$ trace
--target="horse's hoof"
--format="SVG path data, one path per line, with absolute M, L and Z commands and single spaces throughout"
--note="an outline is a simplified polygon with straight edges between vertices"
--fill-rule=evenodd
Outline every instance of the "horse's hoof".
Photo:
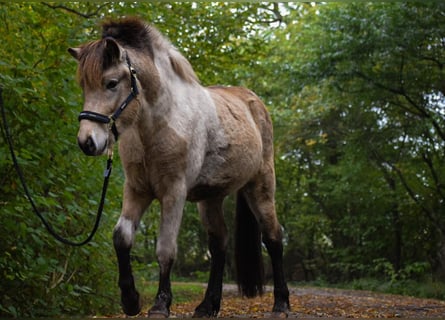
M 159 313 L 149 313 L 148 316 L 148 318 L 168 318 L 168 316 L 162 313 L 163 314 Z
M 208 318 L 217 317 L 217 313 L 211 313 L 204 311 L 195 311 L 192 317 L 193 318 Z
M 126 295 L 122 295 L 121 302 L 122 302 L 122 306 L 124 313 L 128 316 L 134 316 L 138 315 L 141 311 L 141 305 L 139 300 L 139 296 L 138 292 L 134 292 L 133 294 Z
M 125 315 L 130 316 L 137 316 L 141 311 L 140 307 L 138 306 L 136 307 L 131 309 L 125 308 L 123 308 L 123 310 L 125 314 Z
M 123 308 L 123 310 L 125 314 L 126 315 L 131 317 L 136 316 L 141 312 L 141 310 L 139 307 L 134 309 L 129 309 Z
M 204 300 L 195 310 L 193 315 L 192 318 L 216 318 L 218 314 L 220 308 L 220 304 L 219 303 L 214 305 L 210 302 L 206 300 Z
M 289 314 L 288 316 L 288 312 L 272 312 L 271 317 L 272 318 L 288 318 Z
M 165 312 L 160 311 L 156 311 L 150 310 L 148 313 L 147 317 L 150 318 L 168 318 L 169 316 L 169 314 Z
M 152 318 L 168 318 L 169 316 L 169 310 L 166 308 L 162 306 L 160 306 L 154 305 L 148 312 L 147 317 Z

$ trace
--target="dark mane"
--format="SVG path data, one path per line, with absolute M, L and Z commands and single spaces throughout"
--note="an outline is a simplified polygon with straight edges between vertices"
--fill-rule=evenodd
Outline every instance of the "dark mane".
M 102 38 L 99 40 L 92 41 L 83 45 L 78 58 L 79 62 L 78 75 L 79 82 L 93 87 L 100 84 L 101 76 L 104 71 L 119 61 L 105 55 L 106 49 L 106 38 L 112 38 L 123 47 L 129 47 L 149 55 L 153 58 L 153 51 L 152 42 L 154 37 L 158 32 L 153 32 L 154 28 L 137 18 L 131 18 L 125 18 L 117 20 L 107 20 L 102 25 Z
M 161 34 L 156 28 L 148 24 L 136 17 L 129 17 L 116 20 L 108 20 L 102 24 L 102 39 L 106 39 L 107 37 L 111 37 L 124 47 L 130 47 L 143 52 L 147 52 L 153 60 L 155 50 L 160 50 L 166 53 L 170 60 L 171 66 L 178 76 L 186 81 L 191 83 L 199 81 L 192 67 L 186 58 L 182 56 L 176 48 L 165 38 Z
M 182 56 L 176 48 L 165 38 L 161 34 L 156 28 L 135 17 L 129 17 L 116 20 L 107 20 L 102 25 L 102 37 L 100 40 L 92 41 L 83 45 L 78 58 L 79 63 L 78 76 L 80 83 L 93 87 L 100 85 L 101 76 L 105 70 L 117 63 L 115 56 L 107 54 L 107 40 L 112 39 L 124 48 L 129 48 L 139 52 L 144 55 L 148 55 L 153 60 L 155 57 L 155 52 L 161 51 L 164 57 L 167 57 L 174 72 L 182 79 L 190 83 L 200 83 L 192 67 L 186 58 Z
M 124 47 L 131 47 L 135 49 L 148 52 L 153 59 L 152 37 L 158 32 L 155 29 L 138 18 L 134 17 L 129 17 L 116 20 L 111 20 L 105 21 L 102 25 L 102 39 L 109 37 L 114 39 Z

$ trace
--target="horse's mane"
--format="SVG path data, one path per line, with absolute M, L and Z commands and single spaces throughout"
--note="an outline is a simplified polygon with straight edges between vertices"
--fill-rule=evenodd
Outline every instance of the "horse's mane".
M 104 52 L 106 48 L 106 39 L 112 38 L 124 48 L 130 48 L 148 55 L 153 59 L 158 54 L 166 55 L 170 61 L 171 67 L 178 76 L 185 81 L 191 83 L 199 82 L 199 81 L 192 67 L 186 58 L 180 54 L 178 50 L 154 27 L 135 17 L 130 17 L 117 20 L 107 20 L 102 25 L 102 39 L 90 42 L 83 46 L 81 54 L 79 58 L 80 63 L 79 68 L 82 74 L 87 77 L 86 81 L 93 85 L 98 83 L 98 77 L 102 74 L 104 70 L 117 62 L 104 58 Z
M 138 18 L 131 17 L 119 20 L 109 20 L 102 23 L 102 39 L 109 37 L 113 38 L 125 47 L 131 47 L 135 49 L 148 52 L 152 58 L 154 57 L 153 48 L 153 42 L 162 36 L 153 26 L 148 25 Z

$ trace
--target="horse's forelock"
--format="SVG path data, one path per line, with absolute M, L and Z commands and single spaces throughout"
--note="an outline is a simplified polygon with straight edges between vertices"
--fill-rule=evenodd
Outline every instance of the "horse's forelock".
M 78 78 L 80 83 L 89 87 L 96 87 L 101 85 L 102 77 L 103 72 L 112 65 L 117 62 L 112 57 L 106 54 L 106 38 L 101 40 L 93 41 L 86 44 L 82 47 L 79 56 Z

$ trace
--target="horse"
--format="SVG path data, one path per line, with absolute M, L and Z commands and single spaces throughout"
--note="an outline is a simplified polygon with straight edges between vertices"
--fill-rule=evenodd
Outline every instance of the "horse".
M 216 317 L 220 309 L 224 268 L 228 239 L 228 231 L 224 220 L 223 201 L 228 195 L 236 194 L 235 258 L 239 291 L 243 296 L 252 297 L 263 293 L 264 283 L 262 253 L 262 242 L 270 255 L 273 274 L 274 296 L 273 314 L 286 317 L 290 309 L 288 289 L 283 270 L 283 232 L 276 215 L 274 202 L 275 179 L 272 122 L 266 107 L 256 94 L 244 87 L 216 86 L 203 87 L 189 61 L 153 26 L 136 16 L 102 21 L 102 37 L 67 50 L 77 61 L 77 79 L 83 93 L 84 105 L 79 117 L 78 145 L 86 155 L 97 156 L 109 153 L 119 138 L 118 149 L 125 176 L 121 214 L 113 231 L 113 244 L 117 255 L 122 308 L 126 315 L 133 316 L 141 312 L 139 293 L 136 289 L 132 273 L 130 253 L 141 217 L 154 200 L 159 201 L 161 209 L 159 234 L 156 245 L 156 253 L 159 270 L 158 289 L 153 306 L 148 311 L 148 317 L 169 317 L 172 298 L 170 275 L 177 251 L 177 238 L 186 201 L 197 203 L 198 212 L 208 235 L 208 246 L 211 257 L 209 280 L 203 300 L 195 309 L 194 317 Z

